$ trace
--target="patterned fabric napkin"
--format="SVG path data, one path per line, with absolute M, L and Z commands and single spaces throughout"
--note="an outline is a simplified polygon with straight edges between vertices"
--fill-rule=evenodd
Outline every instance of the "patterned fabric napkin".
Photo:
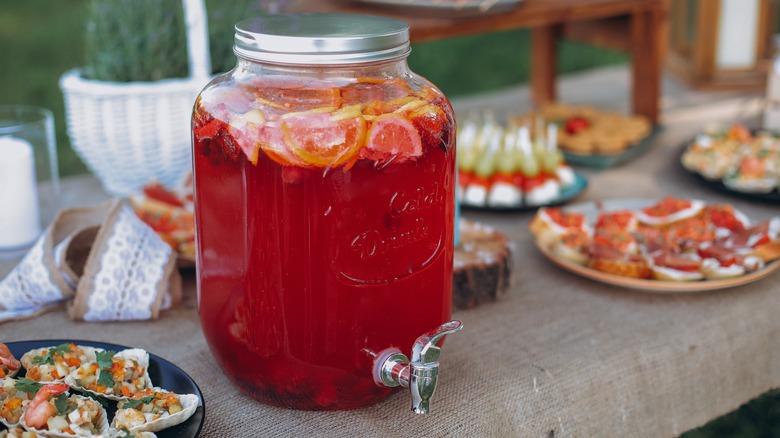
M 87 321 L 115 321 L 157 319 L 160 311 L 173 307 L 182 299 L 181 278 L 176 265 L 177 254 L 125 204 L 117 199 L 108 203 L 94 207 L 63 210 L 20 262 L 0 283 L 0 321 L 31 317 L 66 303 L 71 319 Z

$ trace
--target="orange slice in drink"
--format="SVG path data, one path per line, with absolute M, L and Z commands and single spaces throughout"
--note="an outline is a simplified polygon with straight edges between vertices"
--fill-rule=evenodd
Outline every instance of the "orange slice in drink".
M 393 112 L 402 113 L 406 113 L 410 109 L 415 108 L 426 103 L 424 101 L 412 96 L 406 96 L 398 98 L 382 101 L 376 101 L 366 106 L 364 113 L 368 115 L 380 115 Z
M 343 86 L 341 90 L 342 105 L 358 103 L 376 103 L 404 97 L 412 93 L 403 81 L 393 80 L 369 78 L 359 78 L 357 82 L 350 83 Z
M 355 157 L 363 145 L 366 131 L 366 122 L 360 114 L 359 108 L 348 107 L 332 113 L 312 112 L 296 114 L 291 114 L 283 118 L 281 125 L 281 129 L 285 143 L 290 151 L 299 159 L 308 165 L 319 167 L 337 166 L 346 162 Z
M 422 144 L 420 136 L 413 124 L 403 116 L 391 113 L 378 116 L 372 123 L 367 135 L 367 146 L 363 154 L 364 158 L 386 160 L 392 158 L 404 160 L 422 155 Z
M 287 111 L 304 111 L 322 107 L 337 107 L 341 105 L 341 99 L 340 90 L 331 86 L 330 84 L 323 84 L 323 87 L 309 87 L 261 88 L 257 90 L 257 101 L 269 106 L 283 109 Z
M 268 123 L 260 127 L 257 132 L 257 143 L 259 147 L 270 159 L 283 166 L 288 166 L 290 165 L 302 167 L 310 167 L 307 163 L 302 160 L 287 147 L 281 127 L 279 123 Z M 256 164 L 258 158 L 256 154 L 252 162 Z

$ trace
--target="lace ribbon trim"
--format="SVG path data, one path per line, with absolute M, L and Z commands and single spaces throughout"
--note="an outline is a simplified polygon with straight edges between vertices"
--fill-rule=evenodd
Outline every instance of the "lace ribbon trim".
M 63 210 L 20 262 L 0 283 L 0 321 L 34 316 L 67 301 L 71 318 L 88 321 L 111 321 L 157 319 L 159 311 L 173 307 L 182 299 L 181 278 L 176 265 L 177 254 L 149 226 L 139 219 L 129 207 L 116 200 L 102 206 Z M 69 249 L 81 256 L 71 261 Z M 90 228 L 92 233 L 83 233 Z M 75 239 L 78 243 L 71 245 Z

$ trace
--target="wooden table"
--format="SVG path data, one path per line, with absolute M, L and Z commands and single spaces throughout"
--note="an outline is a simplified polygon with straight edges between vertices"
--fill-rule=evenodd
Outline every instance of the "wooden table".
M 387 15 L 409 22 L 412 44 L 465 35 L 530 27 L 532 35 L 531 57 L 532 61 L 531 79 L 533 101 L 538 104 L 556 100 L 557 43 L 562 35 L 584 40 L 597 44 L 627 50 L 632 56 L 632 109 L 634 113 L 646 116 L 654 123 L 658 122 L 662 62 L 667 39 L 667 22 L 668 0 L 524 0 L 514 9 L 506 12 L 469 17 L 443 18 L 414 16 L 412 8 L 407 15 L 369 5 L 335 0 L 299 1 L 291 9 L 302 12 L 339 12 Z

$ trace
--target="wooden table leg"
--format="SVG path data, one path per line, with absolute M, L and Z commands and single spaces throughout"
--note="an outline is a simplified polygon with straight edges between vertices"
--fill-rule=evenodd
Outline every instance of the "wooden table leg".
M 532 98 L 533 102 L 537 105 L 556 100 L 556 89 L 555 85 L 557 69 L 557 41 L 562 29 L 560 25 L 550 25 L 548 26 L 534 27 L 531 31 L 531 70 L 530 74 Z
M 632 95 L 633 113 L 648 117 L 654 125 L 659 121 L 662 67 L 667 37 L 667 28 L 668 24 L 666 2 L 659 2 L 659 7 L 653 10 L 638 12 L 632 16 L 631 25 L 632 53 Z

